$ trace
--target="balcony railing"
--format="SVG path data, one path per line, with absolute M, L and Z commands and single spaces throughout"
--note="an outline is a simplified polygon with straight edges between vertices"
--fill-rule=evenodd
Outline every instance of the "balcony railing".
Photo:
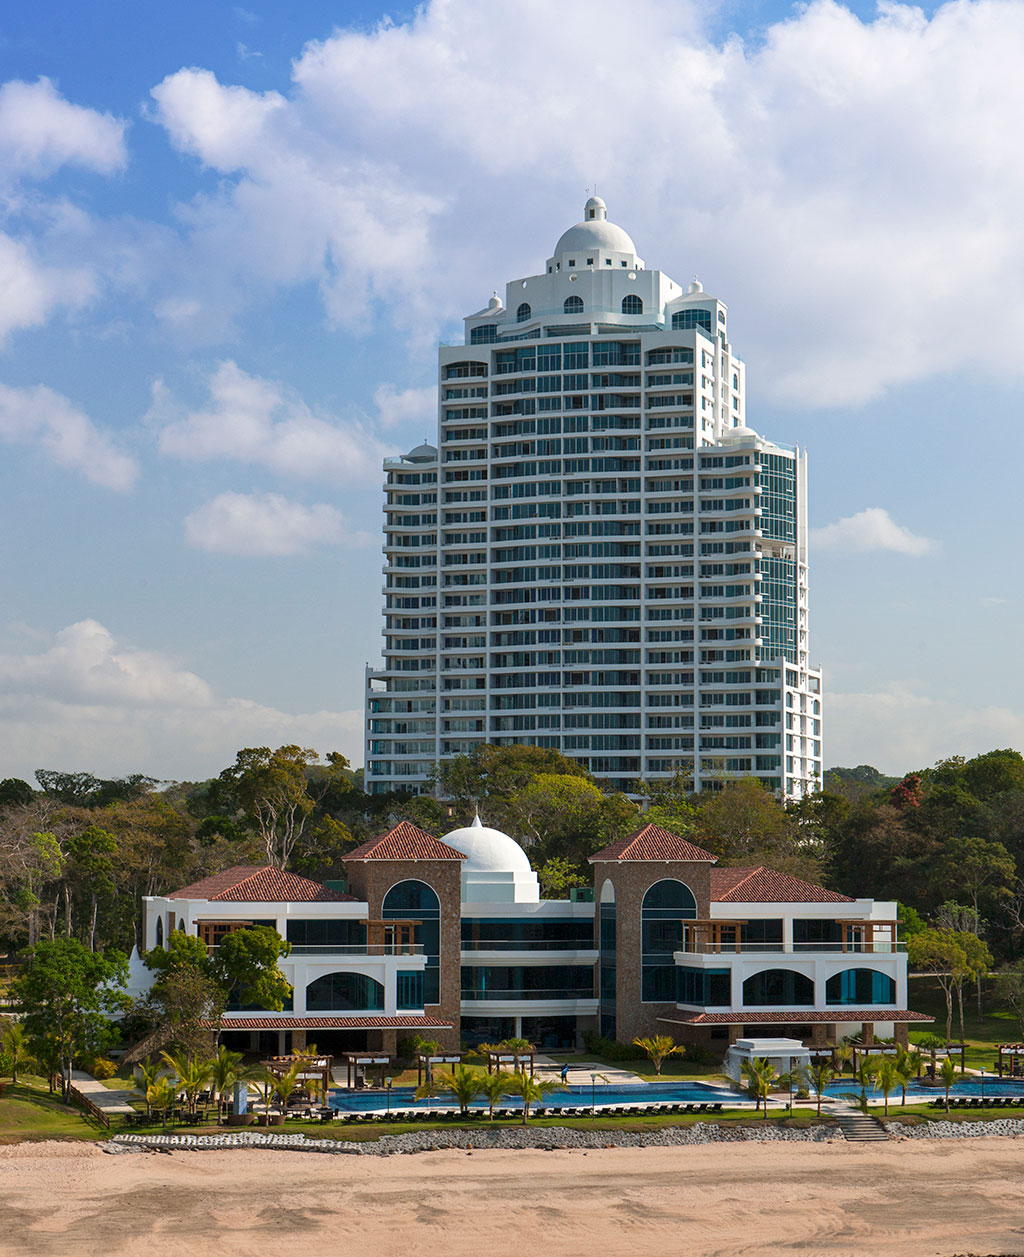
M 549 988 L 543 989 L 517 990 L 481 991 L 465 988 L 461 992 L 461 1000 L 468 1002 L 492 1002 L 567 1000 L 588 1000 L 597 998 L 593 989 Z
M 461 948 L 463 952 L 478 951 L 593 951 L 597 949 L 597 945 L 592 938 L 585 940 L 470 940 L 462 939 Z
M 778 942 L 723 942 L 719 944 L 706 942 L 688 942 L 681 944 L 677 951 L 686 954 L 721 955 L 744 953 L 810 954 L 816 953 L 839 954 L 884 954 L 905 953 L 906 942 L 877 941 L 873 943 L 861 942 L 803 942 L 789 944 Z
M 329 945 L 325 944 L 292 944 L 290 956 L 324 955 L 375 956 L 413 955 L 424 955 L 424 949 L 422 944 L 378 943 L 372 944 Z

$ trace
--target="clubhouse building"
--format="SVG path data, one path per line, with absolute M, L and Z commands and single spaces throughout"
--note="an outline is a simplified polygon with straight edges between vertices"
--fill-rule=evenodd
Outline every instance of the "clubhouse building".
M 720 868 L 714 855 L 652 823 L 590 857 L 594 883 L 567 900 L 541 899 L 537 877 L 522 846 L 478 820 L 438 838 L 405 821 L 344 856 L 348 883 L 326 885 L 271 867 L 238 866 L 144 903 L 144 947 L 163 946 L 174 929 L 198 936 L 212 949 L 233 929 L 269 925 L 291 945 L 280 966 L 294 993 L 285 1010 L 229 1009 L 221 1040 L 236 1048 L 284 1054 L 314 1041 L 323 1052 L 373 1051 L 394 1055 L 398 1040 L 418 1033 L 448 1049 L 515 1036 L 527 1038 L 543 1051 L 578 1048 L 589 1031 L 627 1043 L 637 1036 L 662 1033 L 723 1052 L 740 1037 L 792 1037 L 817 1046 L 851 1036 L 907 1040 L 908 1022 L 931 1020 L 907 1008 L 907 957 L 898 936 L 896 904 L 846 896 L 764 867 Z

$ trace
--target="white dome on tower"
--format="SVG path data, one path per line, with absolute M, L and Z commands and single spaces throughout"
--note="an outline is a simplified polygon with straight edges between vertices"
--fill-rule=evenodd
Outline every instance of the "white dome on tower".
M 559 260 L 567 254 L 613 254 L 631 266 L 642 266 L 642 261 L 637 257 L 635 244 L 627 232 L 607 219 L 607 207 L 600 197 L 591 197 L 586 203 L 584 209 L 584 219 L 563 233 L 556 244 L 551 261 Z M 585 259 L 577 259 L 581 266 L 585 264 Z
M 477 815 L 471 825 L 451 831 L 441 839 L 448 845 L 465 854 L 466 858 L 462 865 L 462 897 L 464 901 L 487 902 L 537 902 L 540 896 L 537 877 L 523 848 L 511 837 L 498 830 L 485 826 Z

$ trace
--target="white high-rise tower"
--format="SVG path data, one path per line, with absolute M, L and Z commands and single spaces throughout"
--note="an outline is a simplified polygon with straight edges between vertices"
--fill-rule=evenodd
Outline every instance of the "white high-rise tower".
M 647 271 L 626 231 L 608 221 L 604 201 L 592 196 L 579 223 L 562 234 L 542 274 L 516 280 L 466 321 L 465 345 L 439 348 L 439 441 L 385 462 L 385 667 L 367 673 L 366 790 L 424 789 L 436 762 L 484 743 L 548 745 L 586 763 L 595 775 L 630 793 L 639 781 L 683 773 L 698 791 L 731 776 L 755 776 L 786 797 L 800 797 L 821 778 L 821 674 L 808 663 L 806 456 L 745 426 L 744 366 L 729 344 L 726 307 L 694 281 L 685 289 L 660 271 Z

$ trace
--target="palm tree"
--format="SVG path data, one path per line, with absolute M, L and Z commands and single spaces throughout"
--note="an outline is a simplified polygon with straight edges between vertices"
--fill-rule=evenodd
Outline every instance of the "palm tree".
M 841 1077 L 843 1073 L 847 1062 L 851 1060 L 854 1050 L 852 1045 L 845 1040 L 836 1045 L 833 1053 L 838 1065 L 838 1072 Z
M 299 1085 L 299 1077 L 304 1068 L 303 1060 L 296 1060 L 284 1074 L 275 1074 L 276 1082 L 273 1093 L 278 1096 L 283 1110 L 286 1110 L 288 1101 Z
M 759 1110 L 763 1101 L 765 1114 L 767 1118 L 767 1103 L 772 1084 L 776 1080 L 777 1072 L 772 1064 L 766 1058 L 753 1058 L 741 1063 L 741 1073 L 747 1080 L 750 1093 L 756 1100 L 755 1113 Z
M 243 1053 L 231 1051 L 221 1044 L 216 1057 L 210 1062 L 210 1084 L 217 1099 L 218 1121 L 223 1120 L 224 1094 L 242 1078 Z
M 523 1103 L 523 1125 L 527 1124 L 529 1117 L 529 1111 L 531 1103 L 542 1100 L 548 1094 L 555 1091 L 569 1089 L 559 1081 L 538 1079 L 524 1070 L 515 1072 L 510 1075 L 506 1084 L 506 1093 L 522 1097 Z
M 945 1110 L 948 1115 L 949 1109 L 949 1092 L 956 1079 L 957 1072 L 955 1063 L 952 1057 L 947 1055 L 943 1060 L 938 1072 L 945 1090 Z
M 633 1045 L 638 1047 L 649 1057 L 655 1068 L 656 1075 L 660 1076 L 662 1066 L 664 1061 L 668 1056 L 682 1054 L 685 1049 L 680 1045 L 676 1045 L 674 1039 L 666 1034 L 647 1037 L 638 1037 L 633 1040 Z
M 133 1076 L 133 1087 L 142 1093 L 146 1100 L 147 1116 L 151 1116 L 151 1103 L 149 1099 L 149 1091 L 160 1075 L 162 1067 L 160 1063 L 153 1060 L 141 1062 L 136 1066 Z
M 878 1089 L 883 1094 L 884 1102 L 884 1114 L 888 1116 L 888 1095 L 899 1085 L 902 1075 L 898 1062 L 887 1055 L 876 1058 L 872 1074 Z
M 816 1062 L 811 1063 L 802 1071 L 807 1085 L 813 1087 L 816 1093 L 817 1105 L 817 1115 L 820 1119 L 821 1113 L 822 1096 L 826 1089 L 836 1079 L 836 1072 L 829 1063 L 819 1058 Z
M 21 1022 L 12 1020 L 7 1022 L 3 1034 L 3 1050 L 11 1058 L 12 1085 L 17 1085 L 19 1065 L 24 1063 L 28 1055 L 28 1049 L 27 1038 L 24 1026 Z
M 212 1062 L 202 1061 L 193 1056 L 187 1056 L 183 1053 L 174 1054 L 162 1051 L 161 1057 L 166 1065 L 174 1072 L 177 1078 L 177 1090 L 185 1094 L 189 1114 L 194 1115 L 196 1111 L 199 1092 L 203 1090 L 209 1081 L 212 1071 Z
M 438 1090 L 451 1093 L 458 1104 L 463 1117 L 467 1116 L 473 1100 L 484 1091 L 483 1074 L 469 1066 L 460 1064 L 449 1070 L 438 1070 L 431 1081 L 417 1090 L 416 1096 L 420 1099 L 420 1090 L 426 1094 L 425 1088 L 429 1087 L 432 1095 Z
M 265 1125 L 269 1128 L 271 1103 L 278 1090 L 279 1076 L 265 1066 L 249 1075 L 249 1079 L 256 1090 L 264 1106 Z
M 480 1075 L 480 1093 L 487 1098 L 489 1106 L 489 1120 L 493 1121 L 495 1104 L 504 1096 L 509 1094 L 509 1083 L 512 1076 L 509 1072 L 498 1070 L 491 1074 L 484 1073 Z
M 902 1096 L 901 1103 L 905 1107 L 907 1087 L 910 1082 L 920 1076 L 923 1060 L 922 1054 L 915 1048 L 907 1048 L 900 1045 L 897 1050 L 896 1060 Z
M 173 1106 L 177 1091 L 175 1084 L 168 1078 L 164 1076 L 158 1076 L 148 1088 L 146 1092 L 147 1112 L 155 1108 L 162 1113 L 162 1123 L 166 1126 L 167 1114 L 168 1110 Z
M 859 1103 L 862 1112 L 867 1113 L 867 1088 L 873 1085 L 878 1058 L 867 1055 L 856 1070 L 856 1080 L 861 1089 Z
M 760 1091 L 758 1079 L 757 1058 L 749 1058 L 741 1062 L 740 1070 L 741 1076 L 746 1082 L 749 1095 L 755 1099 L 755 1114 L 760 1108 Z

